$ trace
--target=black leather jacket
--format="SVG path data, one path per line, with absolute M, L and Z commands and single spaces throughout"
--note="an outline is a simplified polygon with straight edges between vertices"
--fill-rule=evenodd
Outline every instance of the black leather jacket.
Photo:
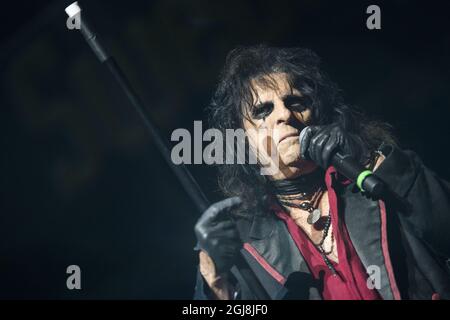
M 365 267 L 378 266 L 380 278 L 378 291 L 383 299 L 450 299 L 450 184 L 440 178 L 425 166 L 414 152 L 402 150 L 392 145 L 384 144 L 379 149 L 386 158 L 374 173 L 386 182 L 396 196 L 380 201 L 369 199 L 357 190 L 354 183 L 344 185 L 340 183 L 336 174 L 332 176 L 328 190 L 336 193 L 340 218 L 345 223 L 354 247 Z M 271 299 L 321 299 L 321 281 L 313 278 L 306 263 L 290 235 L 283 221 L 274 214 L 265 216 L 254 215 L 252 222 L 245 219 L 238 221 L 238 226 L 241 236 L 245 243 L 242 253 Z M 254 293 L 246 284 L 246 280 L 238 276 L 237 280 L 235 299 L 255 299 Z M 204 299 L 210 297 L 207 286 L 198 271 L 194 299 Z

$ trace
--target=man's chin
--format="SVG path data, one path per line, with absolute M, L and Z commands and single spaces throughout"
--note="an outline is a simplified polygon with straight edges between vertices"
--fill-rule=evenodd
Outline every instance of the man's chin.
M 296 156 L 298 157 L 286 157 L 286 159 L 281 159 L 285 167 L 296 168 L 297 170 L 301 175 L 310 173 L 316 169 L 318 167 L 314 162 L 302 159 L 300 156 Z
M 318 165 L 311 161 L 307 161 L 303 160 L 302 162 L 301 169 L 302 174 L 308 174 L 312 172 L 319 167 L 318 166 Z
M 281 152 L 280 156 L 280 160 L 283 165 L 290 167 L 296 167 L 303 164 L 305 161 L 300 157 L 300 153 L 298 152 L 287 152 L 283 154 Z

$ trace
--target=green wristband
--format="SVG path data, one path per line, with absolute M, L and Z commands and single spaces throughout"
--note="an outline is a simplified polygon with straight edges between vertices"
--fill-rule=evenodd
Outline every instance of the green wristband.
M 356 183 L 358 187 L 361 191 L 365 191 L 364 190 L 362 187 L 362 183 L 366 177 L 371 175 L 373 174 L 372 171 L 368 170 L 364 170 L 366 171 L 363 171 L 358 175 Z

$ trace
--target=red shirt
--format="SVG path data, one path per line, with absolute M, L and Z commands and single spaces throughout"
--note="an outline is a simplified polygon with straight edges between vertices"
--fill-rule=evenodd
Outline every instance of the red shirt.
M 369 289 L 367 283 L 368 275 L 353 246 L 344 223 L 339 218 L 337 210 L 337 200 L 335 192 L 331 187 L 331 175 L 336 173 L 334 168 L 330 167 L 326 174 L 326 180 L 327 184 L 333 235 L 336 241 L 339 264 L 331 261 L 338 275 L 333 274 L 326 265 L 321 255 L 316 247 L 305 233 L 286 212 L 279 207 L 274 211 L 286 224 L 289 232 L 306 262 L 311 272 L 315 279 L 319 279 L 323 271 L 323 290 L 322 295 L 325 300 L 376 300 L 381 298 L 376 289 Z

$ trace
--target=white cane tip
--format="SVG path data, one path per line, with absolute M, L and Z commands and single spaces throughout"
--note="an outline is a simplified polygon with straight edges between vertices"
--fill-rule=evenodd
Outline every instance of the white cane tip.
M 79 6 L 77 1 L 75 1 L 67 7 L 66 6 L 65 11 L 69 17 L 72 17 L 78 14 L 81 10 L 80 6 Z

